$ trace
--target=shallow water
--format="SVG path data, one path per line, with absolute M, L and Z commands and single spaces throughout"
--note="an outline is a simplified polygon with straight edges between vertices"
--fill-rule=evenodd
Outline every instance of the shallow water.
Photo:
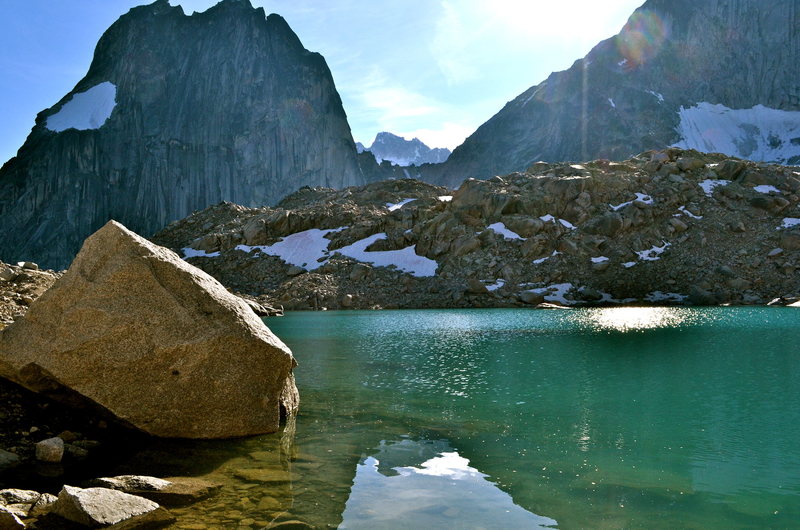
M 116 472 L 202 475 L 226 484 L 219 497 L 179 511 L 179 526 L 262 526 L 272 522 L 299 520 L 319 527 L 368 528 L 711 528 L 795 527 L 800 519 L 800 344 L 797 334 L 800 311 L 790 308 L 614 308 L 554 311 L 514 310 L 466 310 L 293 313 L 267 323 L 292 349 L 300 364 L 295 373 L 301 394 L 301 414 L 285 433 L 237 441 L 153 444 L 125 462 Z

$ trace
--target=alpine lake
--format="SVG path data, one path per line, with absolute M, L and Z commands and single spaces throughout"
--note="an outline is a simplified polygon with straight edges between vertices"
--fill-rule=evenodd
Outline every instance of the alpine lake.
M 279 433 L 246 439 L 208 442 L 155 441 L 139 448 L 114 470 L 118 473 L 200 476 L 224 484 L 220 494 L 192 506 L 174 509 L 179 529 L 281 526 L 285 528 L 649 528 L 797 528 L 800 524 L 800 311 L 793 308 L 655 308 L 548 310 L 460 310 L 300 312 L 265 321 L 291 349 L 300 363 L 295 372 L 301 395 L 301 413 Z

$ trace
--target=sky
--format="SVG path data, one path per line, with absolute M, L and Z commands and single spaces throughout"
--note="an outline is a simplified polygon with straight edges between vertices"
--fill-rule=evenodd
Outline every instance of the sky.
M 388 0 L 250 0 L 253 5 L 284 16 L 306 48 L 325 56 L 342 99 L 355 140 L 369 146 L 378 132 L 388 131 L 410 139 L 416 136 L 431 147 L 454 147 L 524 90 L 543 81 L 551 72 L 565 70 L 602 40 L 618 33 L 630 15 L 645 0 Z M 152 2 L 145 0 L 0 0 L 0 164 L 15 155 L 31 130 L 37 113 L 54 105 L 87 73 L 97 40 L 112 23 L 132 7 Z M 218 0 L 170 0 L 171 5 L 181 5 L 187 14 L 209 8 Z

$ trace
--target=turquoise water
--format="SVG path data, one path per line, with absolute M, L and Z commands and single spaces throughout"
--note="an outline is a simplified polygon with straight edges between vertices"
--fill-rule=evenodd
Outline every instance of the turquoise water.
M 312 478 L 295 472 L 292 514 L 301 520 L 353 528 L 405 527 L 510 528 L 552 525 L 562 528 L 719 528 L 798 527 L 800 520 L 800 341 L 796 334 L 800 313 L 790 308 L 615 308 L 560 311 L 478 310 L 295 313 L 267 323 L 292 348 L 300 364 L 296 372 L 303 408 L 296 424 L 294 449 L 320 463 Z
M 282 522 L 288 527 L 347 528 L 642 528 L 800 528 L 800 311 L 792 308 L 613 308 L 569 310 L 467 310 L 293 313 L 266 322 L 291 347 L 300 364 L 295 371 L 301 394 L 301 413 L 282 433 L 239 440 L 207 442 L 152 441 L 121 457 L 113 473 L 201 476 L 224 484 L 219 496 L 175 511 L 178 528 L 259 528 Z

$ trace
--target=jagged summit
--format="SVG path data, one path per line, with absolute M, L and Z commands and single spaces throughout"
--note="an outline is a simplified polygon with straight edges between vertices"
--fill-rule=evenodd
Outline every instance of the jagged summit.
M 28 258 L 50 267 L 66 267 L 85 237 L 113 218 L 146 235 L 187 214 L 223 200 L 256 206 L 273 203 L 302 185 L 340 187 L 364 183 L 347 120 L 327 64 L 320 54 L 308 51 L 283 18 L 252 6 L 249 0 L 224 0 L 203 12 L 186 15 L 182 8 L 162 0 L 132 9 L 111 26 L 99 40 L 89 71 L 61 101 L 38 114 L 35 126 L 16 156 L 0 168 L 0 258 L 10 262 Z
M 410 140 L 388 132 L 378 132 L 370 148 L 365 148 L 362 143 L 359 153 L 367 150 L 371 152 L 379 164 L 386 159 L 394 165 L 405 167 L 405 166 L 420 165 L 427 163 L 440 163 L 446 161 L 451 151 L 445 148 L 430 148 L 416 137 Z

